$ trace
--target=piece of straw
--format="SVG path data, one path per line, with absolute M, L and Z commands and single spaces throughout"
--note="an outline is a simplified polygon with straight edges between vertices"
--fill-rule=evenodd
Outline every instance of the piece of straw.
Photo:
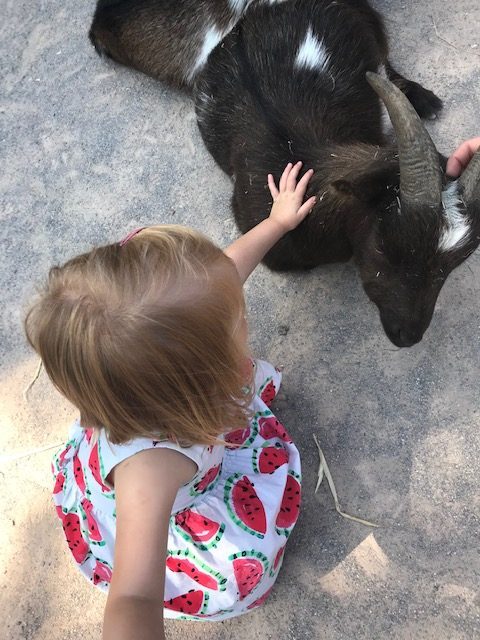
M 0 465 L 6 463 L 11 462 L 43 452 L 55 448 L 59 449 L 64 443 L 60 442 L 61 443 L 50 444 L 40 447 L 32 449 L 11 454 L 8 454 L 0 456 Z
M 342 517 L 364 525 L 377 528 L 379 525 L 373 523 L 355 516 L 350 515 L 341 510 L 334 482 L 321 447 L 315 434 L 313 435 L 319 454 L 320 462 L 318 472 L 318 478 L 315 492 L 316 494 L 322 482 L 324 475 L 326 478 L 335 503 L 336 510 Z

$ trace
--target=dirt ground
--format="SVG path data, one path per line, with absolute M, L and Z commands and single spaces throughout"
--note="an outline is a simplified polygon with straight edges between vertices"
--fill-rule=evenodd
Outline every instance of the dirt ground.
M 480 253 L 452 273 L 441 293 L 431 326 L 420 345 L 399 351 L 384 337 L 375 308 L 367 301 L 353 265 L 332 266 L 303 275 L 276 275 L 260 267 L 247 284 L 253 348 L 259 356 L 284 366 L 284 399 L 276 411 L 298 443 L 303 460 L 304 500 L 301 518 L 291 540 L 278 584 L 266 606 L 244 617 L 223 623 L 167 623 L 167 636 L 173 640 L 224 640 L 231 638 L 298 640 L 472 640 L 480 637 L 479 576 L 480 421 L 478 395 Z M 91 587 L 73 567 L 51 502 L 50 447 L 63 440 L 74 412 L 41 374 L 26 402 L 22 393 L 36 371 L 37 359 L 25 344 L 21 323 L 27 301 L 50 266 L 94 245 L 115 240 L 134 227 L 162 222 L 185 223 L 204 230 L 222 246 L 237 236 L 229 205 L 231 185 L 207 153 L 199 136 L 190 99 L 148 78 L 99 59 L 85 37 L 95 3 L 3 0 L 1 34 L 2 80 L 0 98 L 2 168 L 0 172 L 2 321 L 1 325 L 0 498 L 0 638 L 52 640 L 100 639 L 105 596 Z M 440 150 L 448 154 L 464 139 L 480 134 L 480 5 L 478 0 L 458 0 L 454 3 L 378 0 L 374 4 L 385 15 L 392 42 L 392 57 L 400 71 L 436 91 L 446 103 L 442 117 L 428 126 Z M 325 485 L 314 495 L 318 461 L 312 434 L 319 436 L 345 509 L 380 524 L 376 530 L 340 518 Z

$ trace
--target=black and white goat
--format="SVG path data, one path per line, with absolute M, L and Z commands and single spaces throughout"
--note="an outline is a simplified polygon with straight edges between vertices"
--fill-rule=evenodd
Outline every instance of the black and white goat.
M 480 241 L 480 152 L 476 155 L 460 179 L 449 183 L 444 173 L 445 159 L 439 155 L 419 117 L 433 116 L 441 107 L 441 102 L 433 93 L 399 75 L 389 64 L 387 40 L 381 18 L 365 0 L 302 0 L 242 2 L 231 0 L 227 2 L 201 2 L 202 7 L 240 7 L 239 14 L 252 4 L 237 25 L 233 15 L 225 28 L 228 33 L 206 58 L 215 24 L 213 11 L 203 14 L 203 40 L 198 40 L 197 24 L 182 13 L 182 20 L 195 32 L 194 63 L 183 61 L 175 79 L 157 66 L 174 57 L 161 41 L 148 40 L 148 65 L 138 63 L 141 40 L 130 52 L 119 54 L 114 34 L 129 32 L 129 19 L 109 31 L 109 55 L 179 85 L 193 83 L 198 122 L 204 141 L 219 165 L 234 179 L 233 209 L 239 229 L 245 232 L 269 214 L 271 199 L 264 180 L 268 172 L 278 177 L 287 163 L 299 159 L 315 170 L 307 195 L 317 195 L 317 204 L 303 223 L 275 246 L 264 261 L 270 268 L 279 270 L 302 269 L 355 257 L 367 295 L 377 305 L 385 331 L 393 343 L 404 348 L 419 342 L 430 322 L 438 294 L 448 274 L 476 249 Z M 135 31 L 149 35 L 163 23 L 167 1 L 139 0 L 135 4 Z M 90 36 L 99 49 L 105 49 L 107 25 L 98 8 Z M 382 103 L 387 107 L 396 135 L 396 144 L 384 132 Z M 118 9 L 133 4 L 128 0 L 114 5 Z M 383 69 L 390 80 L 373 73 Z M 195 6 L 184 0 L 174 6 Z M 142 20 L 142 6 L 150 8 Z

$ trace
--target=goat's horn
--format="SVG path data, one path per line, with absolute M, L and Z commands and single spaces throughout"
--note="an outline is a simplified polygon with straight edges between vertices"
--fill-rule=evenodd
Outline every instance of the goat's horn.
M 396 135 L 398 147 L 400 168 L 400 193 L 402 202 L 408 205 L 414 203 L 437 207 L 441 204 L 442 188 L 442 175 L 437 150 L 421 120 L 412 105 L 403 93 L 391 82 L 372 72 L 367 72 L 366 76 L 369 83 L 385 104 L 391 119 Z
M 469 163 L 467 167 L 463 172 L 458 181 L 460 186 L 463 187 L 463 198 L 466 204 L 472 201 L 476 197 L 480 200 L 480 150 L 478 150 Z

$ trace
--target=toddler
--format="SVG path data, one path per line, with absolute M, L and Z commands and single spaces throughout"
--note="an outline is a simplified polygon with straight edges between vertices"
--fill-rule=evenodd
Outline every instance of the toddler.
M 315 197 L 303 202 L 311 170 L 296 183 L 302 163 L 287 166 L 277 187 L 271 174 L 267 180 L 274 202 L 270 216 L 223 252 L 198 232 L 179 226 L 156 226 L 134 231 L 120 243 L 97 248 L 51 270 L 47 284 L 25 319 L 27 336 L 56 388 L 79 409 L 80 419 L 73 425 L 68 442 L 54 458 L 54 500 L 72 556 L 86 578 L 108 593 L 103 630 L 103 640 L 144 640 L 164 638 L 163 618 L 223 620 L 246 612 L 264 603 L 280 571 L 285 545 L 298 517 L 301 493 L 300 456 L 290 437 L 269 407 L 280 386 L 280 372 L 267 363 L 250 359 L 242 284 L 266 253 L 287 232 L 295 228 L 313 207 Z

